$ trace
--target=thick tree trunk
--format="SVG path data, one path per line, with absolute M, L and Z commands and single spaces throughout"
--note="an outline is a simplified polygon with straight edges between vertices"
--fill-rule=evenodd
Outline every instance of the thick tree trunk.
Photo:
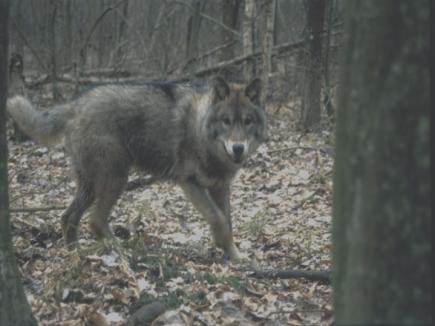
M 302 113 L 301 111 L 302 127 L 305 130 L 312 130 L 319 127 L 321 115 L 321 82 L 322 74 L 321 69 L 322 47 L 322 40 L 321 38 L 324 24 L 325 0 L 308 0 L 307 5 L 307 20 L 308 36 L 310 40 L 306 61 L 306 71 L 304 81 L 302 99 Z
M 6 125 L 6 115 L 5 106 L 7 90 L 8 36 L 8 12 L 9 8 L 7 0 L 0 0 L 0 325 L 5 326 L 13 326 L 20 325 L 24 326 L 36 325 L 22 287 L 18 269 L 12 247 L 9 220 L 8 193 L 7 154 Z
M 347 0 L 347 31 L 346 48 L 344 52 L 337 117 L 336 152 L 334 175 L 333 225 L 333 276 L 335 315 L 335 322 L 340 325 L 359 324 L 421 324 L 428 325 L 432 323 L 432 292 L 430 193 L 429 119 L 430 97 L 429 57 L 430 34 L 429 30 L 430 14 L 429 1 L 367 0 L 363 1 Z

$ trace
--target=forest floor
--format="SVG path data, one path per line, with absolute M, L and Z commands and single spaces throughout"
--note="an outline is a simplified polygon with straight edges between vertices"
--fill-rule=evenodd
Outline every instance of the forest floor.
M 332 292 L 330 284 L 302 279 L 259 279 L 252 277 L 251 269 L 223 261 L 222 253 L 213 246 L 207 224 L 184 198 L 179 187 L 168 183 L 156 184 L 124 193 L 112 213 L 112 227 L 119 240 L 117 244 L 97 243 L 89 230 L 87 214 L 82 220 L 80 232 L 80 249 L 70 252 L 65 249 L 60 226 L 61 208 L 66 206 L 72 198 L 75 186 L 69 170 L 69 163 L 61 144 L 48 149 L 29 141 L 22 143 L 9 141 L 10 205 L 13 240 L 26 292 L 36 318 L 41 325 L 123 325 L 132 314 L 147 303 L 159 301 L 166 306 L 166 311 L 152 325 L 330 325 L 332 321 Z M 318 271 L 331 270 L 332 149 L 326 140 L 331 136 L 327 133 L 302 135 L 294 130 L 294 117 L 284 108 L 270 119 L 270 140 L 257 151 L 238 175 L 233 184 L 231 200 L 235 241 L 240 250 L 246 253 L 260 270 L 281 270 L 292 269 Z M 17 212 L 21 208 L 45 208 L 49 210 Z

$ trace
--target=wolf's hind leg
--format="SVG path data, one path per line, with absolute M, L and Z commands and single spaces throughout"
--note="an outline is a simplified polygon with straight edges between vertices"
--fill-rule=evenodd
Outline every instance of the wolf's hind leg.
M 91 218 L 91 228 L 95 236 L 100 239 L 113 237 L 109 224 L 110 213 L 124 189 L 127 182 L 128 177 L 127 173 L 119 175 L 107 175 L 103 178 L 100 178 L 96 193 L 96 200 Z
M 73 200 L 69 206 L 63 214 L 61 220 L 62 229 L 65 241 L 67 246 L 71 247 L 77 240 L 77 234 L 80 220 L 85 211 L 91 206 L 95 198 L 93 188 L 90 184 L 85 181 L 78 178 L 77 181 L 77 188 L 75 196 Z
M 232 260 L 237 260 L 239 257 L 238 249 L 234 246 L 230 223 L 226 215 L 217 205 L 210 195 L 207 189 L 191 182 L 188 182 L 181 185 L 186 195 L 196 208 L 206 219 L 210 225 L 216 246 L 221 247 Z

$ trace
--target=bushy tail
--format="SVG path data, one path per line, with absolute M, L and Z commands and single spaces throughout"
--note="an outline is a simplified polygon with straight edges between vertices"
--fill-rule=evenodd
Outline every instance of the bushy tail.
M 70 118 L 74 116 L 74 111 L 71 104 L 67 104 L 53 107 L 51 110 L 43 112 L 36 110 L 30 102 L 24 96 L 15 96 L 7 100 L 7 110 L 21 129 L 34 140 L 45 145 L 55 144 L 60 141 L 64 133 L 65 126 Z

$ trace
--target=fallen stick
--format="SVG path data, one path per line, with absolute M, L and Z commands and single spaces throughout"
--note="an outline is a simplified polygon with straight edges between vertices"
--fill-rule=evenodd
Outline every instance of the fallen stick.
M 12 213 L 34 212 L 45 211 L 59 210 L 63 210 L 67 208 L 66 206 L 49 206 L 43 207 L 45 206 L 40 206 L 38 207 L 27 207 L 15 208 L 11 208 L 8 210 Z
M 319 281 L 328 284 L 331 282 L 331 277 L 329 271 L 313 271 L 291 270 L 276 270 L 261 271 L 257 270 L 248 276 L 260 279 L 272 279 L 279 278 L 283 279 L 300 278 L 304 278 L 311 281 Z

